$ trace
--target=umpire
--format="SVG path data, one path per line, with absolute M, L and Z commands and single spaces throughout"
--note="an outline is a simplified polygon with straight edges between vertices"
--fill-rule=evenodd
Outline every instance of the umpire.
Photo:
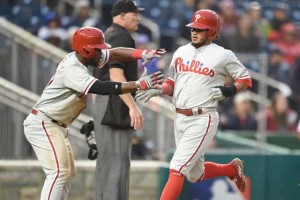
M 118 96 L 114 95 L 110 96 L 97 96 L 94 102 L 94 107 L 93 111 L 97 145 L 99 152 L 97 160 L 95 180 L 95 184 L 96 200 L 128 200 L 129 196 L 129 182 L 131 155 L 133 132 L 142 128 L 144 119 L 140 110 L 134 100 L 134 94 L 130 93 Z M 105 35 L 106 41 L 113 47 L 124 47 L 135 48 L 135 42 L 130 33 L 137 31 L 139 22 L 139 13 L 145 8 L 139 8 L 135 2 L 130 0 L 119 0 L 113 5 L 111 13 L 113 21 L 110 27 L 106 30 Z M 126 62 L 111 62 L 106 66 L 98 70 L 98 78 L 103 81 L 128 81 L 137 80 L 138 68 L 136 61 Z

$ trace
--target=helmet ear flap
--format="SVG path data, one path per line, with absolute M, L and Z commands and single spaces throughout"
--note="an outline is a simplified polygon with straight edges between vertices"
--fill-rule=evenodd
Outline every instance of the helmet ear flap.
M 90 57 L 94 57 L 96 53 L 95 50 L 95 49 L 88 47 L 84 47 L 83 50 L 85 54 L 85 56 Z
M 90 53 L 87 48 L 83 48 L 83 51 L 86 53 L 84 54 L 89 54 Z
M 215 28 L 210 28 L 207 33 L 207 37 L 211 40 L 213 40 L 217 38 L 218 36 L 218 30 L 214 29 Z

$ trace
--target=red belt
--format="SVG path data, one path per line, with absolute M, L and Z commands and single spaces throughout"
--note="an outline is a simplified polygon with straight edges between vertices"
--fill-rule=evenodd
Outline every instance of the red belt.
M 191 109 L 182 109 L 176 108 L 176 113 L 182 114 L 188 116 L 196 115 L 197 114 L 199 115 L 203 113 L 203 112 L 202 108 L 198 107 L 195 114 L 194 112 L 193 114 L 193 110 Z
M 33 108 L 31 111 L 32 114 L 37 116 L 40 112 L 42 114 L 46 116 L 44 117 L 47 117 L 51 122 L 63 127 L 63 128 L 67 128 L 67 125 L 59 122 L 56 120 L 50 118 L 44 114 L 44 113 Z

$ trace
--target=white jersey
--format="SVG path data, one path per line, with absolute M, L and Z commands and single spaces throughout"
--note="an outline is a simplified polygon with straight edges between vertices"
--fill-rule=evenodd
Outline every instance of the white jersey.
M 174 54 L 169 68 L 168 77 L 174 80 L 175 83 L 173 95 L 173 103 L 176 108 L 187 109 L 196 107 L 209 108 L 213 109 L 217 107 L 218 102 L 212 99 L 212 87 L 217 86 L 224 86 L 226 77 L 230 76 L 235 80 L 237 79 L 250 78 L 248 71 L 242 63 L 238 59 L 233 52 L 213 43 L 196 49 L 190 42 L 189 44 L 179 47 Z
M 58 66 L 56 72 L 47 85 L 44 90 L 40 98 L 34 107 L 38 110 L 45 113 L 45 115 L 61 123 L 66 124 L 70 124 L 81 112 L 86 106 L 87 95 L 90 88 L 97 79 L 91 75 L 92 73 L 92 67 L 87 67 L 82 64 L 77 58 L 75 52 L 71 52 L 61 62 Z M 109 59 L 109 50 L 102 50 L 102 57 L 100 65 L 101 67 L 105 65 Z

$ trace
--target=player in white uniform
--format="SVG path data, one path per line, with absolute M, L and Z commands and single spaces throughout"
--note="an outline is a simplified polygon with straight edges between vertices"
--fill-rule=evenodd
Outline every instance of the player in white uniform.
M 221 164 L 210 162 L 204 162 L 204 153 L 216 134 L 219 121 L 219 116 L 216 110 L 219 101 L 240 91 L 252 87 L 252 82 L 247 70 L 237 58 L 233 52 L 211 42 L 217 37 L 219 32 L 220 22 L 218 15 L 214 12 L 210 10 L 200 10 L 194 13 L 191 24 L 186 25 L 191 28 L 191 38 L 192 42 L 179 48 L 174 54 L 169 69 L 168 76 L 159 89 L 152 89 L 144 92 L 142 91 L 137 94 L 136 99 L 147 101 L 152 97 L 161 94 L 173 96 L 173 104 L 177 113 L 174 125 L 176 148 L 175 152 L 170 163 L 170 172 L 169 177 L 161 196 L 161 200 L 175 200 L 180 195 L 184 181 L 184 175 L 191 182 L 195 183 L 205 179 L 221 176 L 227 176 L 234 181 L 241 192 L 245 190 L 246 184 L 242 161 L 238 158 L 233 159 L 229 164 Z M 225 77 L 230 76 L 235 80 L 234 85 L 230 86 L 225 86 Z
M 147 89 L 162 81 L 162 74 L 160 73 L 149 75 L 137 81 L 118 83 L 120 82 L 101 82 L 91 75 L 93 67 L 101 67 L 109 61 L 118 60 L 134 60 L 142 58 L 148 60 L 160 56 L 166 52 L 159 50 L 142 50 L 126 48 L 120 48 L 108 49 L 109 45 L 105 43 L 104 36 L 101 30 L 90 27 L 86 27 L 77 30 L 74 35 L 73 42 L 73 47 L 74 51 L 66 56 L 58 66 L 56 72 L 45 88 L 40 98 L 24 122 L 24 130 L 26 138 L 31 144 L 46 175 L 46 179 L 41 194 L 40 200 L 63 200 L 67 199 L 70 180 L 76 174 L 72 149 L 69 142 L 67 125 L 71 123 L 81 112 L 85 107 L 88 93 L 99 94 L 103 95 L 114 94 L 118 95 L 122 93 L 133 92 L 140 89 L 143 90 Z

